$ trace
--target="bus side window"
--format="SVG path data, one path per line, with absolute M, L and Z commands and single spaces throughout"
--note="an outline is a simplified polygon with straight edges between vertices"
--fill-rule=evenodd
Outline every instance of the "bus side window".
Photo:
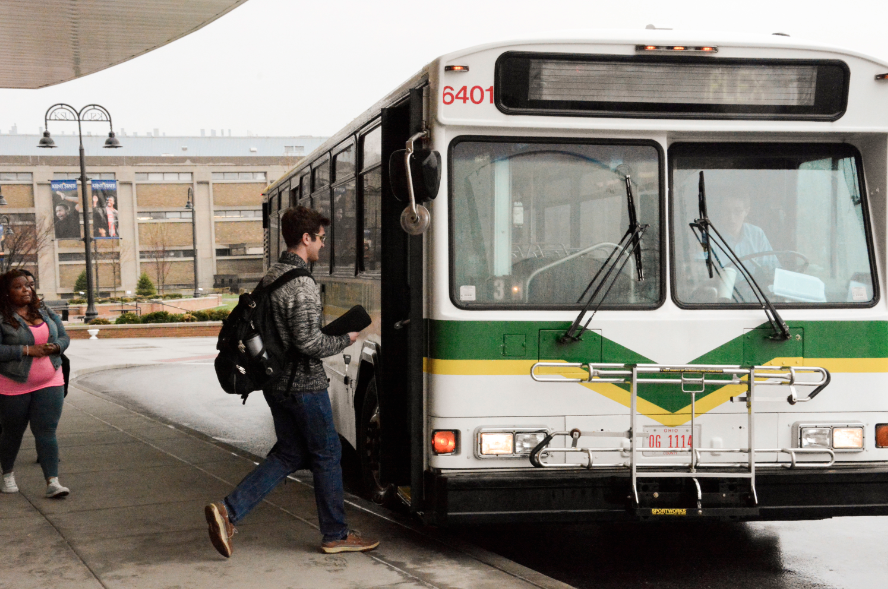
M 362 269 L 367 272 L 379 272 L 381 268 L 380 258 L 381 254 L 380 241 L 381 229 L 381 168 L 377 168 L 363 175 L 362 179 L 363 194 Z
M 333 190 L 333 254 L 334 268 L 339 272 L 354 274 L 355 266 L 356 216 L 355 181 L 351 180 L 336 186 Z

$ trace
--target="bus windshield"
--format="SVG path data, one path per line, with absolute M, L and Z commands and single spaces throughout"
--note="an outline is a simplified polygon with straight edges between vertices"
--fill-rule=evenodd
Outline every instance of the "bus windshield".
M 659 151 L 651 144 L 560 143 L 537 141 L 471 140 L 461 140 L 451 147 L 451 229 L 452 253 L 451 294 L 457 305 L 467 307 L 492 307 L 576 308 L 582 306 L 581 298 L 588 284 L 620 242 L 629 225 L 625 179 L 625 170 L 630 172 L 639 224 L 649 224 L 641 244 L 645 281 L 637 281 L 634 257 L 624 266 L 609 293 L 602 291 L 597 298 L 606 297 L 601 308 L 655 307 L 661 299 L 660 212 Z
M 681 305 L 759 305 L 744 273 L 748 271 L 772 303 L 785 305 L 871 304 L 874 298 L 872 272 L 856 151 L 847 145 L 773 144 L 674 144 L 669 151 L 673 207 L 675 297 Z M 700 216 L 700 173 L 705 174 L 705 197 L 708 215 L 721 238 L 711 238 L 711 273 L 699 238 L 689 225 Z M 730 247 L 745 267 L 739 269 L 729 258 L 723 245 Z

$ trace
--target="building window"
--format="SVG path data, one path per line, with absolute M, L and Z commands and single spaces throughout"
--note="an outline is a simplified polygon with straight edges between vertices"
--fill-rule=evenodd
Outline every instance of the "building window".
M 53 172 L 53 179 L 58 180 L 79 180 L 80 176 L 80 172 Z M 116 174 L 113 172 L 107 172 L 103 173 L 88 173 L 87 176 L 90 179 L 112 180 L 116 178 Z
M 214 218 L 261 218 L 262 212 L 261 210 L 214 210 Z
M 284 146 L 284 155 L 289 156 L 300 156 L 304 155 L 304 146 L 296 145 L 298 146 Z
M 189 172 L 149 172 L 145 173 L 135 173 L 135 182 L 149 182 L 153 183 L 166 182 L 187 182 L 189 183 L 193 181 L 193 174 Z
M 267 182 L 267 176 L 266 172 L 213 172 L 211 176 L 214 182 L 221 181 L 246 181 Z
M 174 219 L 185 219 L 190 220 L 192 217 L 192 211 L 141 211 L 137 213 L 137 219 L 141 221 Z
M 165 259 L 174 258 L 184 258 L 193 257 L 194 253 L 194 249 L 185 249 L 181 250 L 144 250 L 139 252 L 140 259 L 156 259 L 160 257 Z
M 0 172 L 0 181 L 5 182 L 31 182 L 33 177 L 32 173 L 12 172 Z

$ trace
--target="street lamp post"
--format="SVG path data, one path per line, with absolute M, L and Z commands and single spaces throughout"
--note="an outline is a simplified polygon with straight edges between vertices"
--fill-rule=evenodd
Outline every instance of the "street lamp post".
M 10 217 L 4 214 L 5 215 L 0 215 L 0 272 L 7 272 L 10 263 L 6 260 L 5 251 L 5 241 L 6 237 L 14 233 L 11 227 Z M 6 203 L 2 201 L 1 205 Z
M 87 179 L 85 167 L 85 155 L 82 138 L 82 122 L 108 122 L 110 130 L 109 135 L 104 144 L 104 148 L 118 148 L 122 147 L 115 136 L 110 113 L 102 106 L 95 104 L 86 105 L 79 111 L 67 104 L 59 103 L 48 108 L 45 117 L 45 131 L 37 147 L 44 148 L 53 148 L 57 147 L 50 135 L 48 127 L 49 121 L 76 121 L 78 125 L 79 147 L 80 179 L 82 195 L 82 210 L 84 225 L 85 259 L 87 286 L 87 308 L 84 319 L 87 323 L 98 315 L 95 305 L 95 294 L 93 286 L 91 240 L 90 205 L 87 193 Z
M 192 228 L 193 258 L 194 289 L 193 296 L 195 298 L 200 298 L 200 290 L 198 287 L 198 254 L 196 238 L 196 211 L 193 187 L 189 187 L 187 193 L 187 202 L 185 206 L 186 209 L 191 211 Z

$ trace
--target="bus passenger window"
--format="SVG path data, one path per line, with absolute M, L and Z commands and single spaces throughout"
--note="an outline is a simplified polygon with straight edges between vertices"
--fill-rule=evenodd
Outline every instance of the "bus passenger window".
M 355 172 L 355 165 L 354 156 L 355 154 L 354 147 L 353 145 L 338 153 L 334 157 L 334 166 L 335 182 L 339 182 L 353 176 Z
M 861 192 L 856 151 L 848 145 L 810 144 L 780 144 L 758 145 L 730 144 L 674 144 L 670 150 L 673 205 L 673 229 L 675 245 L 675 294 L 678 302 L 695 305 L 759 305 L 745 274 L 746 270 L 773 303 L 788 305 L 809 304 L 870 304 L 874 297 L 870 250 Z M 699 176 L 703 172 L 708 215 L 725 243 L 713 238 L 711 278 L 702 247 L 689 224 L 699 217 Z M 740 258 L 741 268 L 732 260 L 723 245 L 727 245 Z
M 331 214 L 330 189 L 324 189 L 314 193 L 311 200 L 311 207 L 320 212 L 323 216 L 331 219 L 331 227 L 326 228 L 327 233 L 335 232 L 335 221 Z M 329 274 L 330 270 L 330 242 L 328 239 L 327 245 L 320 250 L 318 259 L 313 268 L 313 273 L 318 274 Z
M 356 231 L 356 223 L 355 180 L 344 183 L 333 188 L 333 215 L 332 219 L 333 239 L 333 251 L 334 267 L 336 271 L 354 274 L 356 260 L 355 255 Z
M 659 152 L 650 144 L 624 145 L 466 140 L 452 146 L 452 190 L 451 245 L 453 270 L 452 297 L 457 304 L 468 307 L 499 305 L 563 308 L 576 308 L 586 302 L 584 291 L 597 272 L 604 267 L 630 225 L 624 176 L 617 171 L 618 166 L 629 167 L 638 222 L 650 226 L 641 241 L 641 257 L 646 280 L 637 281 L 634 256 L 624 265 L 616 266 L 615 282 L 601 308 L 652 308 L 662 300 L 661 280 Z M 595 302 L 606 296 L 602 290 Z
M 381 145 L 381 127 L 377 127 L 363 137 L 362 144 L 362 171 L 370 168 L 382 162 Z
M 363 231 L 362 242 L 363 258 L 362 269 L 367 272 L 379 272 L 381 268 L 381 239 L 381 167 L 362 175 L 363 191 Z
M 318 190 L 329 185 L 330 183 L 330 163 L 329 160 L 312 167 L 312 182 L 313 190 Z

